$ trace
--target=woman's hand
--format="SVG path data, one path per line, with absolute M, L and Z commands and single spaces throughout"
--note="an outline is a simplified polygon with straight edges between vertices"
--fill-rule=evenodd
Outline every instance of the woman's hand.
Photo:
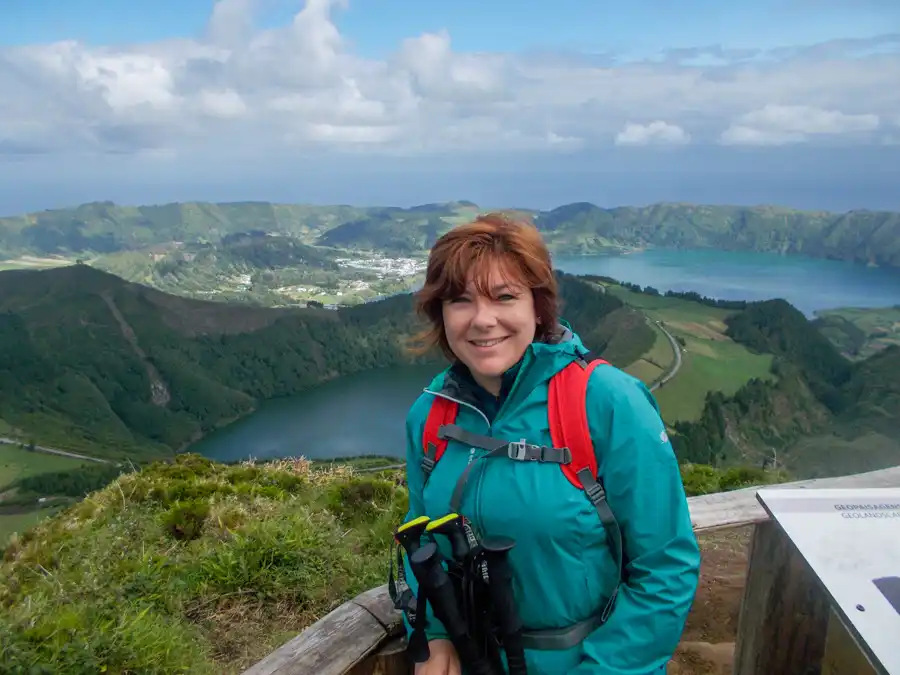
M 430 653 L 429 659 L 425 662 L 416 664 L 414 675 L 461 675 L 461 667 L 459 659 L 455 649 L 449 640 L 441 639 L 437 639 L 428 642 Z

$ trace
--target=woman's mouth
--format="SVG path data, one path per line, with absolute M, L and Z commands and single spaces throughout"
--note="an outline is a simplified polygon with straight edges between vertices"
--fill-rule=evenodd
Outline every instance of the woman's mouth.
M 485 349 L 490 348 L 508 339 L 508 336 L 504 337 L 482 340 L 470 340 L 469 342 L 475 346 L 479 348 L 483 348 Z

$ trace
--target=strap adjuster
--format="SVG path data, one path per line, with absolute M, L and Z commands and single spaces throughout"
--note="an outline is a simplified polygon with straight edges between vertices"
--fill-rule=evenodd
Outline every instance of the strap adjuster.
M 521 461 L 539 461 L 541 453 L 529 453 L 528 450 L 531 446 L 527 443 L 525 439 L 521 439 L 523 440 L 510 442 L 508 445 L 508 455 L 510 459 Z
M 436 461 L 432 458 L 426 455 L 425 454 L 422 458 L 420 465 L 422 469 L 426 474 L 430 474 L 436 465 Z
M 586 488 L 585 491 L 590 501 L 595 504 L 603 500 L 606 493 L 604 488 L 598 481 Z

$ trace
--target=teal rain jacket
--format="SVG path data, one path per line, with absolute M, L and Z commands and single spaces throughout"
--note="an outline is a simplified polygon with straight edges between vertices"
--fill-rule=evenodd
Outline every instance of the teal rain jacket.
M 613 366 L 601 365 L 594 370 L 588 385 L 586 408 L 600 473 L 610 506 L 622 530 L 626 573 L 612 616 L 578 645 L 564 651 L 525 651 L 529 675 L 661 675 L 679 642 L 698 582 L 700 557 L 678 466 L 654 399 L 643 383 Z M 602 609 L 615 583 L 616 567 L 597 513 L 583 492 L 570 484 L 557 464 L 491 458 L 473 467 L 458 511 L 470 520 L 479 536 L 505 535 L 517 541 L 509 556 L 514 573 L 514 591 L 523 624 L 527 630 L 562 628 L 587 619 Z M 507 377 L 499 399 L 477 386 L 464 368 L 452 367 L 438 374 L 411 407 L 406 421 L 409 510 L 405 522 L 425 514 L 434 520 L 448 514 L 454 486 L 470 459 L 486 452 L 452 440 L 423 488 L 422 441 L 425 421 L 436 392 L 451 395 L 461 403 L 456 424 L 480 435 L 552 446 L 547 416 L 548 380 L 587 349 L 566 325 L 564 337 L 556 344 L 532 343 Z M 428 640 L 448 636 L 428 605 Z M 417 582 L 404 555 L 405 578 L 412 591 L 417 593 Z M 445 537 L 436 538 L 444 555 L 452 556 Z

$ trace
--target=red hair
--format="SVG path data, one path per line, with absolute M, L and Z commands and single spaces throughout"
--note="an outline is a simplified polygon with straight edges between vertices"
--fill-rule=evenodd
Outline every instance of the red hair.
M 505 282 L 528 287 L 533 294 L 537 323 L 535 339 L 540 342 L 555 332 L 557 322 L 558 290 L 549 252 L 539 232 L 530 221 L 514 219 L 502 213 L 491 213 L 478 217 L 472 222 L 455 227 L 437 240 L 430 252 L 424 285 L 416 295 L 416 310 L 431 324 L 416 338 L 421 346 L 413 350 L 422 353 L 437 345 L 449 360 L 455 359 L 444 332 L 442 305 L 444 301 L 461 295 L 465 292 L 470 273 L 477 292 L 490 296 L 489 277 L 492 262 L 498 261 Z

